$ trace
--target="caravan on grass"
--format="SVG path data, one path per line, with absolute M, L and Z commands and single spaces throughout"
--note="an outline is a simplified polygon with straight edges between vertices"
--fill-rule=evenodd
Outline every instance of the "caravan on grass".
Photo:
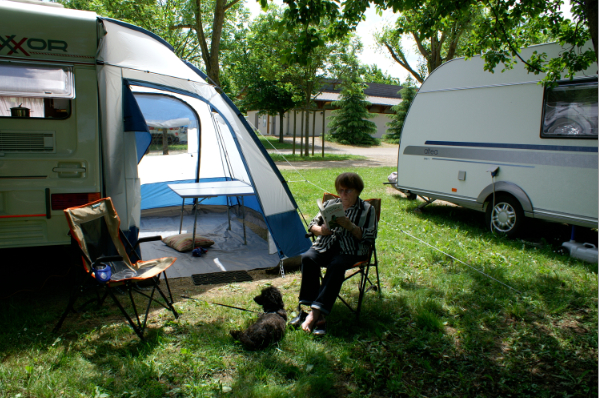
M 166 41 L 148 31 L 120 21 L 101 17 L 92 12 L 66 9 L 51 3 L 33 4 L 26 2 L 0 1 L 0 248 L 24 247 L 69 244 L 70 239 L 63 209 L 84 204 L 103 197 L 111 197 L 121 220 L 121 226 L 130 240 L 137 241 L 142 210 L 170 206 L 181 206 L 181 200 L 166 184 L 206 181 L 239 180 L 251 185 L 255 194 L 245 199 L 245 205 L 261 213 L 280 258 L 296 256 L 310 246 L 294 200 L 284 179 L 235 105 L 206 81 L 206 75 L 192 65 L 179 59 Z M 178 145 L 172 156 L 144 156 L 155 139 L 161 150 L 166 135 L 168 145 Z M 232 205 L 235 198 L 218 197 L 207 200 L 202 204 Z M 139 163 L 147 162 L 145 181 L 140 181 Z
M 545 75 L 528 74 L 521 61 L 512 69 L 490 73 L 483 69 L 484 61 L 480 56 L 469 59 L 455 59 L 437 68 L 422 84 L 406 118 L 399 149 L 396 188 L 415 198 L 417 194 L 425 200 L 424 206 L 436 200 L 442 200 L 486 213 L 487 226 L 511 237 L 520 231 L 527 217 L 596 228 L 598 220 L 598 158 L 597 63 L 569 80 L 562 80 L 555 88 L 545 88 L 538 83 Z M 545 44 L 521 50 L 523 59 L 528 59 L 534 51 L 554 57 L 563 50 L 558 44 Z

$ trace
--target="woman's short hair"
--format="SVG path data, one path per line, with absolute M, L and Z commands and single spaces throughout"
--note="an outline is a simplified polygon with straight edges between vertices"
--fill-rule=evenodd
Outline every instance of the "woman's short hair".
M 364 182 L 358 174 L 351 172 L 346 172 L 337 176 L 335 183 L 335 187 L 338 192 L 341 187 L 345 187 L 347 189 L 353 189 L 357 190 L 359 195 L 363 191 L 364 187 Z

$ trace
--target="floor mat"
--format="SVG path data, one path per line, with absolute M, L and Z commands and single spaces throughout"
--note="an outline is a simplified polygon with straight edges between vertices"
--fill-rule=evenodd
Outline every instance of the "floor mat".
M 227 283 L 233 283 L 240 282 L 253 281 L 252 277 L 245 271 L 230 271 L 226 272 L 220 272 L 200 274 L 195 274 L 191 276 L 195 285 L 205 285 Z

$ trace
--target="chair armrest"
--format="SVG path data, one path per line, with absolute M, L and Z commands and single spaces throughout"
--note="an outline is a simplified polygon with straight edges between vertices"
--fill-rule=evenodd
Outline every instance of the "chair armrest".
M 135 248 L 138 248 L 136 247 L 140 245 L 139 244 L 152 241 L 162 240 L 162 237 L 159 235 L 155 236 L 153 236 L 141 238 L 137 241 Z
M 133 249 L 134 252 L 139 246 L 142 243 L 154 241 L 162 240 L 162 237 L 159 235 L 155 236 L 151 236 L 138 239 Z

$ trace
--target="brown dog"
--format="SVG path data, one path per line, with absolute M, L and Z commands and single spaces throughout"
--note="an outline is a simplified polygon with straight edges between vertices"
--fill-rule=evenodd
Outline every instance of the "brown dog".
M 263 306 L 264 313 L 259 316 L 258 320 L 245 331 L 235 330 L 231 330 L 230 333 L 234 339 L 239 340 L 246 348 L 251 350 L 262 349 L 272 343 L 280 340 L 284 335 L 286 326 L 287 316 L 280 291 L 275 287 L 267 287 L 262 290 L 260 295 L 255 297 L 254 301 L 258 304 Z

